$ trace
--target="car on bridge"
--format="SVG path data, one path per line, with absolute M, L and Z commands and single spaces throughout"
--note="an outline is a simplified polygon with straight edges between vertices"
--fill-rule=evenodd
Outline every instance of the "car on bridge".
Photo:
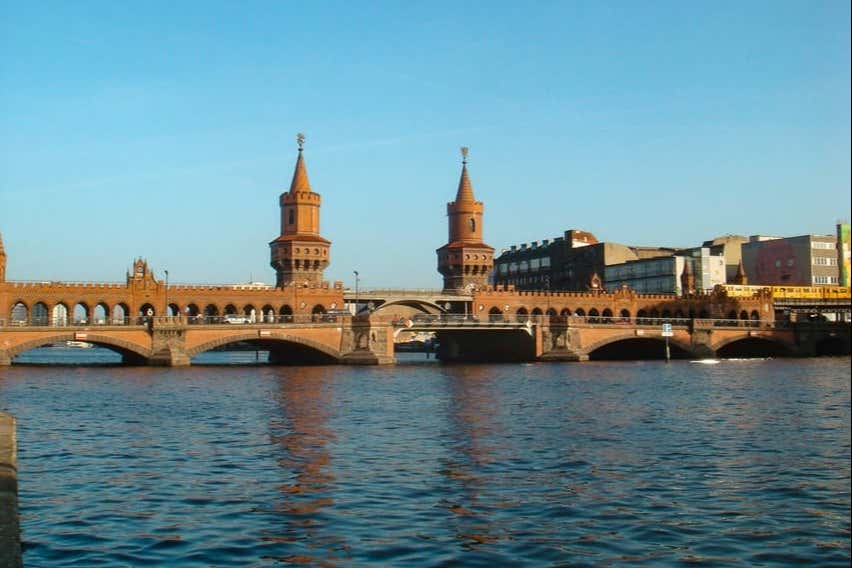
M 232 314 L 227 314 L 222 317 L 222 324 L 247 324 L 252 322 L 249 317 L 244 315 Z

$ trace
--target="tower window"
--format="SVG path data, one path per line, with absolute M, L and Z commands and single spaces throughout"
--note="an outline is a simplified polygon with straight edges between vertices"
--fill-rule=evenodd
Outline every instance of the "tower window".
M 288 224 L 293 224 L 294 222 L 294 210 L 290 209 L 288 213 L 289 213 L 288 218 Z
M 470 218 L 469 221 L 469 225 L 471 233 L 476 231 L 476 222 L 474 218 Z

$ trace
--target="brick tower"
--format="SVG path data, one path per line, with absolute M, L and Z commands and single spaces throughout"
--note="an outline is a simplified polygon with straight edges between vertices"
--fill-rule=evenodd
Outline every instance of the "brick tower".
M 271 255 L 271 265 L 276 271 L 276 287 L 282 287 L 292 284 L 322 283 L 324 270 L 329 264 L 329 255 L 331 242 L 320 236 L 320 216 L 321 196 L 311 190 L 302 152 L 305 137 L 300 133 L 297 137 L 298 147 L 298 156 L 289 192 L 281 193 L 279 201 L 281 212 L 281 235 L 270 243 Z
M 468 149 L 464 146 L 461 150 L 463 158 L 461 175 L 455 201 L 447 204 L 449 236 L 448 243 L 436 250 L 438 258 L 438 270 L 444 277 L 444 290 L 468 293 L 488 285 L 488 279 L 493 267 L 493 255 L 494 249 L 482 241 L 482 220 L 484 208 L 483 203 L 475 200 L 473 191 L 466 167 Z

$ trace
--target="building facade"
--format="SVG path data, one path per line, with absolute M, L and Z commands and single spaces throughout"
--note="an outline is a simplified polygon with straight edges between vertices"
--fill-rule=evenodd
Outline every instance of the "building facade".
M 658 247 L 632 247 L 617 243 L 599 242 L 591 232 L 573 229 L 564 232 L 562 237 L 522 244 L 505 249 L 495 261 L 494 284 L 500 286 L 513 286 L 518 290 L 540 290 L 587 291 L 594 276 L 603 276 L 607 267 L 645 258 L 673 255 L 678 249 Z
M 713 254 L 712 247 L 699 247 L 680 252 L 674 256 L 660 257 L 636 260 L 604 267 L 603 287 L 608 291 L 614 291 L 626 285 L 637 292 L 651 294 L 666 293 L 682 295 L 686 293 L 710 293 L 716 284 L 726 284 L 726 262 L 723 254 Z M 692 290 L 684 290 L 682 275 L 686 272 L 691 276 Z
M 742 245 L 742 262 L 751 285 L 792 285 L 799 286 L 836 285 L 840 284 L 838 264 L 837 237 L 830 235 L 804 235 L 784 238 L 766 237 L 756 235 L 749 238 L 749 242 Z
M 726 278 L 728 283 L 733 283 L 736 277 L 742 257 L 742 245 L 750 240 L 746 236 L 727 234 L 704 242 L 701 246 L 711 248 L 714 254 L 721 254 L 724 256 L 726 269 Z

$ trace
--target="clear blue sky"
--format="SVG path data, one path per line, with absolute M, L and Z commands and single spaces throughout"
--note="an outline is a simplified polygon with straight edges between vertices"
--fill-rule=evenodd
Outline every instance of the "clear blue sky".
M 848 1 L 556 2 L 7 2 L 0 0 L 0 229 L 8 255 L 8 279 L 121 281 L 134 256 L 145 256 L 158 274 L 169 269 L 171 282 L 274 282 L 267 245 L 279 232 L 278 195 L 288 188 L 296 156 L 295 133 L 306 133 L 305 156 L 312 187 L 323 196 L 322 233 L 333 242 L 327 279 L 353 284 L 352 270 L 360 271 L 362 286 L 440 287 L 434 250 L 447 240 L 445 204 L 454 197 L 460 170 L 459 146 L 470 146 L 470 173 L 477 198 L 485 201 L 484 239 L 495 248 L 557 236 L 570 227 L 591 231 L 603 240 L 640 245 L 692 246 L 723 233 L 792 235 L 833 232 L 836 220 L 850 218 L 850 9 Z

